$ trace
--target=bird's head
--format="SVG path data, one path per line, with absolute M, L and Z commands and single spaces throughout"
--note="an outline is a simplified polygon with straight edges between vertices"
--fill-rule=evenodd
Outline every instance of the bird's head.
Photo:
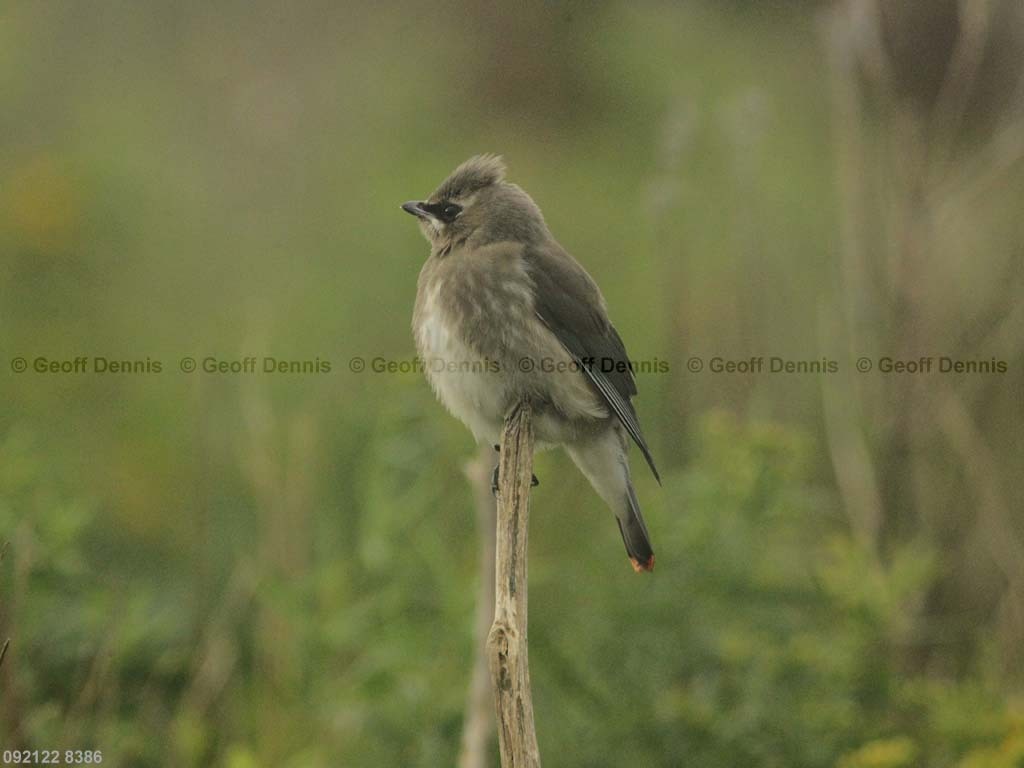
M 505 166 L 500 156 L 485 154 L 475 156 L 458 166 L 427 200 L 403 203 L 402 209 L 418 218 L 421 230 L 437 252 L 446 253 L 454 246 L 472 239 L 476 246 L 502 240 L 531 241 L 547 232 L 542 215 L 529 196 L 518 187 L 505 181 Z

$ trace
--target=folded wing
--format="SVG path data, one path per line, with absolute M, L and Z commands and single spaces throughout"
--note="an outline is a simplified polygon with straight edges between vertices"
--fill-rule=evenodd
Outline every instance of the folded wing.
M 597 286 L 581 265 L 555 244 L 526 248 L 523 256 L 535 287 L 535 309 L 539 318 L 583 369 L 591 382 L 639 448 L 658 482 L 660 477 L 630 400 L 638 391 L 623 342 L 607 317 L 603 299 Z

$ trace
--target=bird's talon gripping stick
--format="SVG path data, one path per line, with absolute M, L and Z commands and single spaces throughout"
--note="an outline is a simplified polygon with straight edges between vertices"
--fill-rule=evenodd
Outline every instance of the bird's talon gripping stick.
M 502 768 L 539 768 L 540 762 L 535 729 L 528 663 L 527 608 L 527 540 L 532 469 L 533 439 L 530 403 L 526 400 L 515 406 L 505 419 L 500 457 L 500 484 L 497 502 L 497 517 L 495 597 L 495 616 L 487 641 L 487 652 L 496 707 Z

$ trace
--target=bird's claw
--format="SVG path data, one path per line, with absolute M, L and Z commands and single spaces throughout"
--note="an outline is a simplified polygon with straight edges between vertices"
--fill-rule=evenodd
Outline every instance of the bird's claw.
M 492 494 L 497 495 L 499 488 L 499 469 L 500 465 L 496 465 L 492 473 L 491 486 Z M 539 480 L 535 474 L 531 474 L 531 487 L 535 487 L 539 486 Z

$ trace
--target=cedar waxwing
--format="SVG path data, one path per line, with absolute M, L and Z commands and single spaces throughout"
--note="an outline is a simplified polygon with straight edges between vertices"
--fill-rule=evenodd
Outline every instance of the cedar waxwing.
M 420 273 L 413 319 L 415 340 L 427 377 L 440 401 L 471 430 L 478 441 L 498 446 L 506 412 L 526 395 L 531 399 L 537 448 L 561 445 L 614 513 L 631 562 L 636 572 L 653 570 L 655 556 L 630 478 L 626 438 L 633 439 L 660 483 L 659 476 L 630 399 L 638 392 L 623 342 L 609 320 L 601 291 L 585 269 L 553 238 L 537 205 L 521 188 L 504 180 L 505 166 L 498 156 L 480 155 L 461 164 L 426 201 L 404 203 L 401 208 L 417 217 L 432 250 Z

